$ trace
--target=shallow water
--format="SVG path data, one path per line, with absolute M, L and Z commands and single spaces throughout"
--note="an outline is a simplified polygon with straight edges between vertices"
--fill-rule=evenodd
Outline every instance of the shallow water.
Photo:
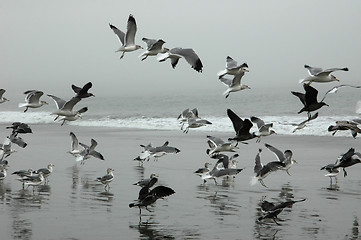
M 202 167 L 205 161 L 211 161 L 204 152 L 206 148 L 205 134 L 183 134 L 178 132 L 126 131 L 102 131 L 85 128 L 77 134 L 81 141 L 88 142 L 92 136 L 99 142 L 97 149 L 103 153 L 107 160 L 88 159 L 84 166 L 75 162 L 73 157 L 66 152 L 70 146 L 69 128 L 50 128 L 46 130 L 40 130 L 40 125 L 36 134 L 27 136 L 30 146 L 12 155 L 7 178 L 0 185 L 0 221 L 1 239 L 273 239 L 356 239 L 360 236 L 359 232 L 361 189 L 361 181 L 358 174 L 361 166 L 357 165 L 348 169 L 348 176 L 344 178 L 340 172 L 337 184 L 332 184 L 319 169 L 323 165 L 334 161 L 340 153 L 347 151 L 349 147 L 359 145 L 359 139 L 322 137 L 287 137 L 277 136 L 267 138 L 267 142 L 282 149 L 287 146 L 293 150 L 295 158 L 299 163 L 290 169 L 291 177 L 281 171 L 270 175 L 264 181 L 268 189 L 258 184 L 253 186 L 249 183 L 253 175 L 254 158 L 262 144 L 251 143 L 240 147 L 239 168 L 246 168 L 233 180 L 219 180 L 217 185 L 212 181 L 203 184 L 200 178 L 192 173 L 198 168 Z M 175 194 L 157 202 L 150 212 L 143 209 L 141 213 L 135 208 L 129 209 L 128 204 L 137 198 L 140 188 L 131 184 L 148 177 L 153 172 L 160 176 L 157 184 L 169 186 L 175 190 Z M 50 162 L 55 164 L 54 171 L 49 178 L 49 182 L 33 192 L 31 187 L 23 190 L 20 182 L 10 173 L 20 169 L 45 167 Z M 165 140 L 169 140 L 171 145 L 181 149 L 180 154 L 161 157 L 157 162 L 152 160 L 139 167 L 137 162 L 132 160 L 142 150 L 138 145 L 151 142 L 155 145 L 161 145 Z M 285 209 L 279 216 L 279 225 L 270 220 L 256 221 L 261 214 L 258 203 L 264 198 L 269 201 L 277 202 L 293 199 L 307 198 L 305 202 L 297 203 L 291 208 Z M 107 167 L 115 168 L 115 178 L 109 191 L 105 191 L 103 186 L 95 181 L 96 177 L 104 175 Z M 274 160 L 274 156 L 264 148 L 261 158 L 262 163 Z M 48 141 L 45 149 L 43 141 L 44 136 Z

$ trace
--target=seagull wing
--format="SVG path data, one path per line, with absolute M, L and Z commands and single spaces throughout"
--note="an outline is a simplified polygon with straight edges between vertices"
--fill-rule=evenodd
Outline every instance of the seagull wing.
M 243 127 L 244 123 L 243 123 L 244 121 L 230 109 L 227 109 L 227 114 L 228 116 L 232 122 L 234 129 L 236 133 L 237 135 Z
M 124 45 L 125 35 L 126 34 L 113 25 L 109 24 L 110 27 L 113 31 L 118 37 L 120 42 L 121 42 L 122 45 Z
M 305 95 L 305 100 L 306 106 L 308 106 L 314 103 L 317 103 L 317 99 L 318 91 L 316 89 L 309 85 L 305 84 L 304 83 L 304 88 L 306 92 Z
M 168 187 L 164 186 L 158 186 L 156 187 L 149 192 L 149 195 L 153 195 L 157 197 L 158 198 L 166 197 L 171 195 L 175 193 L 176 192 L 172 189 Z
M 232 69 L 238 67 L 238 65 L 237 61 L 233 60 L 230 56 L 227 56 L 226 61 L 226 68 L 228 69 Z
M 53 95 L 48 94 L 47 96 L 48 96 L 53 99 L 57 107 L 57 109 L 62 109 L 66 102 L 66 101 L 60 98 Z
M 251 119 L 252 122 L 257 124 L 258 129 L 259 129 L 263 126 L 265 126 L 265 124 L 263 120 L 254 116 L 252 116 Z
M 305 95 L 306 94 L 302 93 L 291 91 L 292 94 L 298 97 L 304 106 L 306 105 L 305 96 Z
M 64 104 L 64 106 L 60 109 L 65 110 L 72 111 L 73 108 L 81 99 L 77 97 L 74 97 L 72 98 Z
M 318 76 L 326 76 L 330 74 L 335 71 L 348 71 L 348 68 L 328 68 L 330 69 L 326 69 L 316 74 Z
M 24 93 L 28 95 L 26 96 L 25 100 L 30 103 L 35 102 L 39 102 L 40 97 L 44 94 L 43 93 L 42 91 L 33 90 L 29 90 L 31 91 L 27 91 Z
M 207 136 L 207 138 L 217 146 L 225 144 L 225 142 L 220 138 L 215 137 L 211 136 Z
M 78 150 L 79 143 L 77 138 L 75 134 L 72 132 L 70 132 L 71 139 L 72 141 L 71 145 L 71 149 L 72 151 L 74 150 Z
M 276 148 L 266 143 L 265 145 L 270 151 L 274 153 L 280 162 L 284 162 L 286 159 L 283 153 L 283 152 Z
M 187 48 L 188 49 L 178 48 L 173 48 L 170 52 L 173 54 L 179 55 L 184 58 L 190 64 L 192 68 L 199 72 L 202 72 L 203 65 L 200 59 L 193 49 Z
M 312 67 L 308 65 L 304 65 L 305 68 L 308 69 L 309 75 L 311 76 L 315 76 L 324 70 L 321 69 L 323 68 L 313 67 Z
M 127 31 L 125 35 L 125 45 L 134 45 L 135 43 L 135 35 L 137 31 L 137 27 L 135 19 L 132 15 L 129 15 L 127 26 Z

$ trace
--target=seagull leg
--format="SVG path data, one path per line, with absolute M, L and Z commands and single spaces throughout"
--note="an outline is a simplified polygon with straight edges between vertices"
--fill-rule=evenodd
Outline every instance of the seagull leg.
M 65 121 L 65 119 L 64 119 L 61 125 L 62 127 L 64 125 Z
M 344 176 L 345 178 L 347 176 L 347 172 L 346 172 L 345 168 L 343 168 Z
M 27 106 L 24 111 L 25 112 L 27 112 L 28 108 Z
M 290 177 L 291 175 L 288 170 L 287 168 L 286 172 Z
M 264 183 L 262 179 L 259 179 L 259 181 L 261 184 L 263 186 L 267 188 L 268 188 Z
M 273 217 L 275 218 L 272 218 L 274 222 L 278 225 L 282 225 L 276 221 L 277 217 Z
M 125 52 L 123 51 L 121 56 L 120 57 L 121 60 L 124 56 Z

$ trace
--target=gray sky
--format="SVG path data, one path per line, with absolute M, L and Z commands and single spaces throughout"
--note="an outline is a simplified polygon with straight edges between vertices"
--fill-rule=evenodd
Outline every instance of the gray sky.
M 1 55 L 0 88 L 6 88 L 6 96 L 19 95 L 22 99 L 24 90 L 35 89 L 61 96 L 72 95 L 70 87 L 72 83 L 82 85 L 89 81 L 93 82 L 92 92 L 98 95 L 116 95 L 155 94 L 208 91 L 220 95 L 226 88 L 218 80 L 216 73 L 225 67 L 225 59 L 228 54 L 239 62 L 248 62 L 250 72 L 243 77 L 244 83 L 252 87 L 252 91 L 259 91 L 265 88 L 277 89 L 280 85 L 289 90 L 303 90 L 298 80 L 307 76 L 307 71 L 303 68 L 304 64 L 323 68 L 338 67 L 349 67 L 350 72 L 338 72 L 334 74 L 344 83 L 360 85 L 361 67 L 361 1 L 335 1 L 331 0 L 319 1 L 184 1 L 98 1 L 23 1 L 1 0 L 0 5 L 0 26 Z M 169 62 L 158 63 L 153 56 L 142 62 L 138 57 L 142 51 L 127 53 L 123 59 L 119 60 L 120 53 L 115 53 L 120 44 L 108 24 L 113 24 L 124 32 L 129 14 L 133 14 L 136 19 L 138 27 L 136 38 L 137 43 L 145 47 L 142 37 L 162 39 L 166 41 L 165 47 L 191 47 L 199 54 L 204 66 L 203 73 L 196 73 L 184 60 L 180 61 L 176 69 L 172 69 Z

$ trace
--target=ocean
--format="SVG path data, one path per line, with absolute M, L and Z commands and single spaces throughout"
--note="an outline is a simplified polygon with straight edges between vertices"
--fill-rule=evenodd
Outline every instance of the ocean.
M 139 96 L 138 94 L 127 96 L 106 96 L 98 95 L 81 101 L 73 109 L 79 109 L 85 106 L 89 108 L 88 112 L 84 113 L 82 119 L 72 122 L 65 123 L 77 126 L 93 126 L 123 128 L 133 128 L 146 130 L 168 130 L 181 131 L 177 118 L 180 113 L 186 109 L 198 108 L 200 117 L 211 122 L 213 124 L 190 131 L 233 132 L 232 124 L 226 113 L 227 108 L 231 109 L 242 118 L 259 117 L 267 123 L 274 123 L 273 128 L 277 134 L 286 135 L 304 135 L 329 136 L 333 134 L 327 131 L 328 126 L 333 125 L 340 120 L 350 120 L 358 118 L 361 112 L 359 98 L 359 90 L 344 87 L 335 94 L 329 94 L 325 100 L 329 105 L 318 110 L 320 116 L 315 120 L 309 122 L 305 128 L 294 132 L 295 125 L 307 119 L 307 113 L 296 114 L 302 107 L 301 102 L 290 93 L 291 89 L 278 91 L 263 89 L 262 91 L 256 90 L 247 90 L 231 94 L 227 100 L 222 95 L 222 85 L 217 92 L 193 92 L 181 94 L 168 94 L 160 92 L 159 94 Z M 25 113 L 19 108 L 15 102 L 7 102 L 0 105 L 0 123 L 9 123 L 20 121 L 30 124 L 62 124 L 54 120 L 55 116 L 50 114 L 55 110 L 55 102 L 44 95 L 42 100 L 46 100 L 49 104 L 37 109 L 30 109 Z M 334 136 L 349 136 L 350 132 L 339 132 Z M 319 98 L 325 93 L 320 91 Z M 256 125 L 251 131 L 257 131 Z M 323 89 L 330 88 L 323 85 Z

